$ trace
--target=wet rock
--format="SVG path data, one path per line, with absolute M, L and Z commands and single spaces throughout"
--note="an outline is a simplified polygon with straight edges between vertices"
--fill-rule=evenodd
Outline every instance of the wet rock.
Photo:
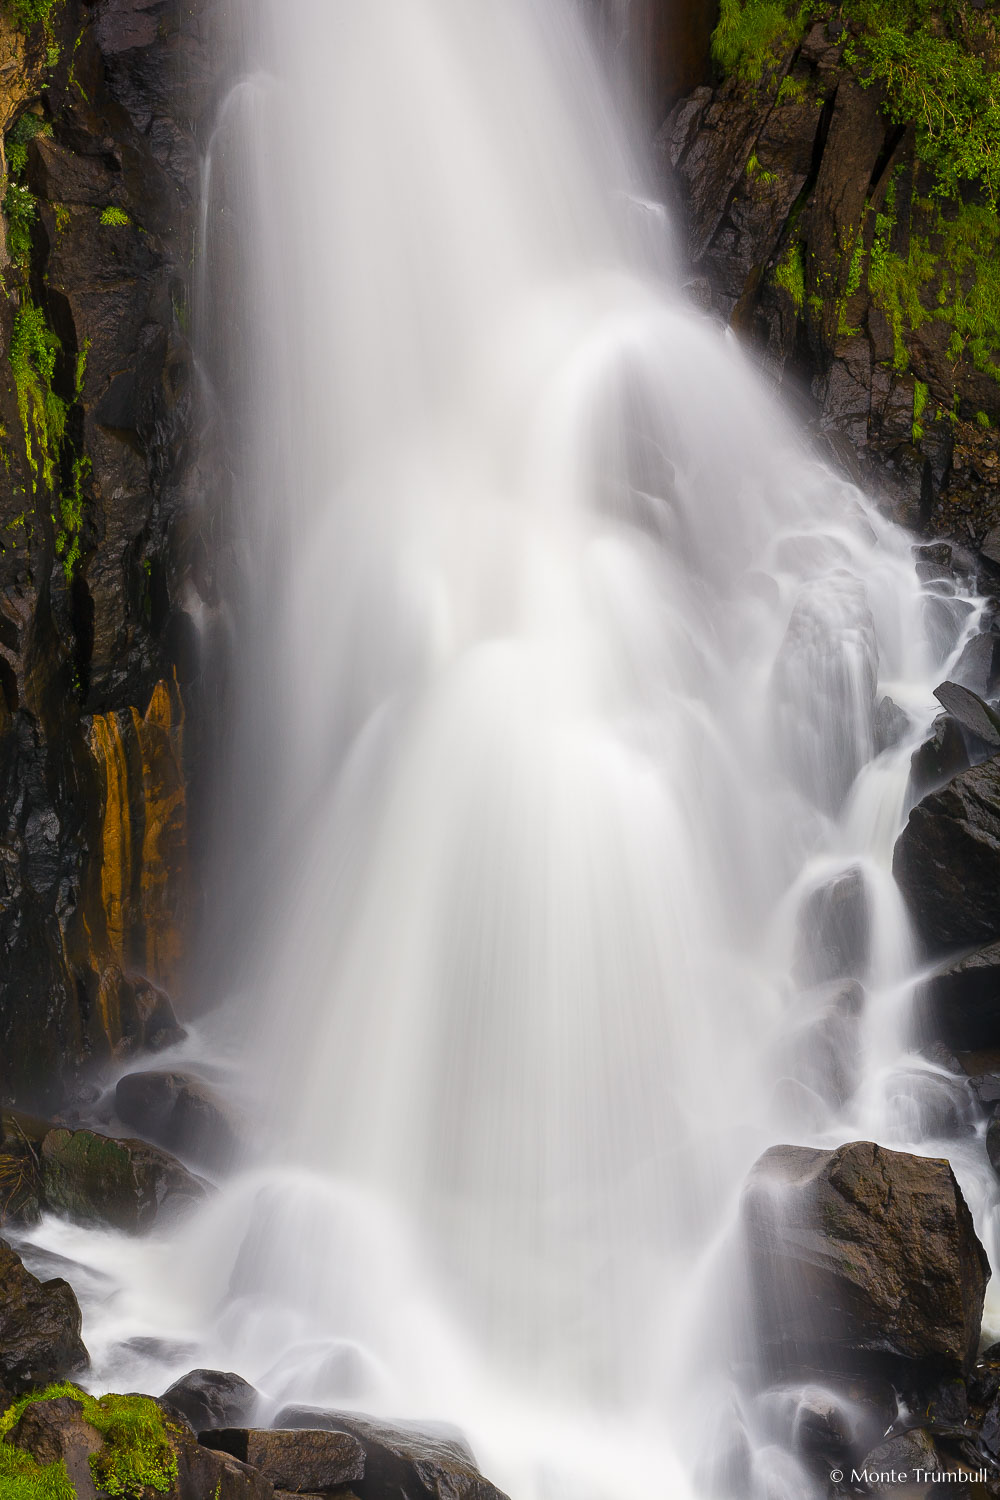
M 1000 760 L 995 757 L 956 776 L 945 787 L 928 795 L 914 808 L 895 848 L 893 869 L 911 911 L 918 934 L 929 951 L 988 944 L 1000 935 Z
M 1000 942 L 994 942 L 942 968 L 924 985 L 920 1001 L 925 1023 L 931 1034 L 956 1051 L 973 1051 L 1000 1047 Z
M 209 1166 L 222 1167 L 231 1162 L 238 1148 L 238 1136 L 233 1115 L 216 1099 L 208 1085 L 195 1077 L 183 1073 L 150 1071 L 127 1075 L 118 1082 L 115 1094 L 115 1111 L 125 1124 L 137 1129 L 161 1146 Z
M 954 681 L 967 687 L 982 697 L 988 697 L 993 694 L 997 685 L 997 677 L 995 665 L 999 641 L 997 635 L 991 632 L 984 632 L 975 636 L 967 643 L 954 667 L 952 675 Z
M 98 1500 L 89 1462 L 90 1456 L 103 1448 L 103 1437 L 83 1419 L 83 1403 L 67 1396 L 55 1399 L 31 1403 L 6 1437 L 6 1441 L 33 1456 L 40 1465 L 45 1466 L 61 1461 L 65 1464 L 69 1480 L 75 1491 L 77 1500 Z
M 912 1477 L 916 1468 L 933 1475 L 941 1473 L 942 1465 L 933 1440 L 929 1433 L 921 1429 L 914 1430 L 892 1437 L 872 1450 L 866 1457 L 862 1466 L 868 1476 L 867 1492 L 875 1496 L 910 1497 L 927 1493 L 927 1483 L 900 1479 L 901 1473 Z
M 7 1242 L 0 1240 L 0 1383 L 15 1391 L 34 1385 L 43 1384 L 88 1367 L 89 1356 L 80 1336 L 82 1321 L 80 1309 L 71 1287 L 61 1278 L 42 1283 L 25 1269 L 20 1259 Z
M 874 722 L 875 749 L 879 753 L 895 748 L 905 737 L 909 730 L 910 724 L 909 716 L 887 695 L 881 699 L 877 705 Z
M 171 1436 L 178 1462 L 178 1472 L 165 1500 L 274 1500 L 274 1487 L 264 1475 L 226 1452 L 216 1452 L 198 1443 L 193 1436 L 177 1431 Z
M 1000 718 L 976 693 L 956 682 L 946 681 L 934 690 L 934 695 L 959 726 L 984 746 L 994 749 L 1000 746 Z
M 403 1424 L 390 1424 L 356 1413 L 343 1413 L 303 1407 L 287 1407 L 274 1419 L 277 1426 L 290 1429 L 306 1427 L 356 1436 L 365 1452 L 365 1472 L 363 1492 L 367 1500 L 408 1500 L 415 1492 L 427 1494 L 435 1500 L 506 1500 L 480 1473 L 471 1452 L 461 1435 L 450 1428 L 419 1429 Z
M 170 1386 L 160 1399 L 185 1417 L 196 1432 L 217 1428 L 231 1428 L 251 1418 L 259 1398 L 256 1389 L 236 1373 L 195 1368 Z
M 866 883 L 863 871 L 856 867 L 839 874 L 814 892 L 803 902 L 799 918 L 799 935 L 797 971 L 810 982 L 840 979 L 860 979 L 868 966 L 870 943 L 870 921 Z
M 365 1479 L 366 1455 L 361 1443 L 352 1434 L 342 1431 L 300 1429 L 295 1431 L 240 1429 L 209 1430 L 200 1434 L 200 1442 L 209 1448 L 226 1452 L 262 1473 L 277 1488 L 301 1494 L 328 1492 Z
M 41 1148 L 43 1186 L 47 1206 L 76 1218 L 104 1224 L 136 1234 L 149 1228 L 164 1213 L 175 1213 L 206 1197 L 206 1186 L 163 1150 L 138 1140 L 109 1138 L 87 1130 L 56 1129 L 46 1135 Z
M 913 796 L 920 798 L 944 785 L 970 765 L 970 758 L 965 740 L 956 721 L 949 714 L 942 714 L 935 719 L 928 738 L 914 753 L 911 760 L 911 785 Z
M 989 1266 L 948 1162 L 914 1157 L 860 1141 L 829 1152 L 789 1146 L 774 1147 L 761 1157 L 748 1178 L 741 1211 L 756 1312 L 760 1359 L 773 1371 L 841 1370 L 866 1372 L 874 1365 L 931 1368 L 954 1374 L 968 1367 L 975 1356 Z
M 994 1171 L 1000 1175 L 1000 1118 L 995 1114 L 988 1124 L 985 1140 L 987 1154 Z

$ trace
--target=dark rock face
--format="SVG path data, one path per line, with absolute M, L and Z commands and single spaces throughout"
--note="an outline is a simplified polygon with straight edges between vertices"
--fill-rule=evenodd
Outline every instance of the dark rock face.
M 482 1476 L 469 1449 L 458 1434 L 422 1431 L 402 1425 L 392 1425 L 355 1413 L 325 1412 L 319 1409 L 290 1407 L 277 1414 L 276 1427 L 348 1434 L 357 1439 L 364 1453 L 364 1474 L 362 1492 L 367 1500 L 428 1500 L 505 1500 L 501 1493 Z
M 182 1414 L 197 1433 L 214 1428 L 230 1428 L 249 1420 L 259 1399 L 256 1389 L 236 1373 L 201 1369 L 191 1371 L 167 1389 L 161 1399 L 168 1406 Z
M 202 1432 L 199 1440 L 210 1448 L 223 1450 L 258 1470 L 279 1489 L 301 1494 L 329 1492 L 365 1479 L 366 1454 L 358 1440 L 349 1433 L 317 1430 L 275 1431 L 230 1429 Z
M 197 1078 L 181 1073 L 150 1071 L 128 1075 L 118 1082 L 115 1097 L 115 1108 L 120 1119 L 165 1147 L 208 1165 L 224 1166 L 231 1161 L 239 1146 L 235 1122 L 207 1085 Z
M 931 952 L 985 944 L 1000 935 L 1000 758 L 993 758 L 956 775 L 946 786 L 924 798 L 913 810 L 896 846 L 893 870 L 906 898 L 919 935 Z
M 42 1283 L 25 1270 L 18 1256 L 5 1241 L 0 1240 L 0 1382 L 15 1391 L 54 1380 L 85 1368 L 89 1363 L 89 1357 L 80 1337 L 81 1313 L 72 1289 L 65 1281 L 58 1279 Z
M 947 227 L 931 200 L 932 181 L 915 157 L 913 130 L 886 117 L 878 87 L 865 88 L 849 59 L 850 27 L 822 18 L 753 82 L 734 74 L 697 88 L 672 108 L 655 141 L 662 185 L 686 233 L 689 264 L 704 300 L 739 333 L 770 378 L 785 387 L 811 424 L 828 456 L 878 497 L 901 523 L 980 547 L 996 537 L 1000 520 L 1000 385 L 965 348 L 958 350 L 937 298 L 938 282 L 932 274 L 915 294 L 923 310 L 898 315 L 869 267 L 887 252 L 905 261 L 912 245 L 926 245 L 966 290 L 976 271 L 946 262 Z
M 0 360 L 0 425 L 4 433 L 0 483 L 0 1099 L 54 1108 L 78 1067 L 137 1045 L 136 992 L 147 982 L 173 987 L 179 976 L 180 942 L 190 903 L 186 858 L 187 793 L 193 750 L 194 631 L 184 601 L 197 522 L 190 502 L 193 413 L 186 284 L 197 182 L 197 136 L 208 96 L 207 5 L 148 5 L 139 0 L 66 0 L 25 34 L 0 19 L 0 40 L 11 63 L 0 78 L 0 120 L 12 177 L 27 208 L 27 229 L 0 248 L 7 294 L 0 311 L 0 346 L 53 350 L 51 368 L 36 352 L 17 368 Z M 52 427 L 37 415 L 43 408 L 66 414 Z
M 761 1360 L 773 1371 L 845 1370 L 863 1372 L 874 1367 L 937 1368 L 954 1374 L 968 1368 L 975 1357 L 989 1266 L 949 1164 L 889 1151 L 869 1143 L 853 1143 L 831 1153 L 792 1146 L 776 1146 L 762 1156 L 748 1179 L 742 1214 Z
M 11 1430 L 6 1440 L 31 1455 L 42 1467 L 62 1460 L 78 1500 L 96 1500 L 97 1493 L 89 1463 L 90 1456 L 103 1448 L 103 1438 L 84 1418 L 82 1403 L 70 1397 L 61 1397 L 54 1400 L 31 1403 Z
M 1000 942 L 995 942 L 949 965 L 932 978 L 924 989 L 923 1000 L 931 1033 L 958 1052 L 1000 1048 Z
M 163 1213 L 182 1209 L 205 1198 L 206 1187 L 175 1159 L 159 1149 L 139 1140 L 105 1138 L 90 1131 L 58 1129 L 48 1132 L 41 1146 L 42 1180 L 46 1205 L 81 1220 L 106 1224 L 136 1234 L 148 1228 Z

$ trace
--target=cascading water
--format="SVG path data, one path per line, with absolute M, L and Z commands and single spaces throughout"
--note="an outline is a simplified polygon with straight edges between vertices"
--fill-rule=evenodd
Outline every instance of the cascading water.
M 961 1091 L 945 1072 L 909 1051 L 915 959 L 890 864 L 905 814 L 909 760 L 937 709 L 932 694 L 978 621 L 975 600 L 916 579 L 909 541 L 810 456 L 727 337 L 675 291 L 667 229 L 625 141 L 576 14 L 564 0 L 262 1 L 238 17 L 250 63 L 213 140 L 206 227 L 211 247 L 227 214 L 241 292 L 215 327 L 216 375 L 235 426 L 245 585 L 243 750 L 232 773 L 250 830 L 234 831 L 248 875 L 242 990 L 195 1039 L 203 1054 L 226 1047 L 261 1126 L 252 1158 L 195 1217 L 140 1244 L 48 1219 L 33 1242 L 91 1268 L 78 1278 L 98 1382 L 158 1388 L 196 1363 L 239 1370 L 265 1393 L 268 1417 L 290 1399 L 462 1424 L 489 1474 L 519 1500 L 566 1495 L 808 1496 L 811 1482 L 767 1411 L 729 1375 L 742 1301 L 725 1249 L 747 1168 L 775 1140 L 827 1145 L 861 1137 L 953 1159 L 992 1251 L 993 1193 L 972 1141 L 949 1140 Z M 812 918 L 836 879 L 862 880 L 870 939 L 855 966 L 865 1002 L 848 1004 Z M 891 747 L 876 743 L 876 705 L 889 695 L 907 724 Z M 732 1477 L 741 1427 L 752 1450 L 750 1477 Z

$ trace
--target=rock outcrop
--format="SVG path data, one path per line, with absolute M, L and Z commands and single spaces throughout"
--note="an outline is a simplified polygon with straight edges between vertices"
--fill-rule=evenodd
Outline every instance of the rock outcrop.
M 41 1385 L 85 1368 L 89 1363 L 89 1356 L 81 1338 L 82 1317 L 76 1298 L 68 1283 L 58 1278 L 42 1283 L 24 1268 L 20 1259 L 7 1242 L 0 1239 L 0 1384 L 15 1392 L 36 1385 Z
M 893 870 L 908 902 L 920 939 L 931 953 L 986 945 L 1000 936 L 1000 756 L 956 774 L 944 787 L 927 795 L 913 810 L 895 848 Z
M 3 132 L 4 298 L 0 304 L 0 844 L 0 1100 L 54 1108 L 81 1065 L 133 1050 L 141 1030 L 136 995 L 148 982 L 171 989 L 179 980 L 182 937 L 190 908 L 188 801 L 197 730 L 189 713 L 198 666 L 190 601 L 211 593 L 192 495 L 193 404 L 187 291 L 198 171 L 197 137 L 208 99 L 205 5 L 147 5 L 141 0 L 62 0 L 30 9 L 40 17 L 24 30 L 0 13 L 0 128 Z
M 862 26 L 849 7 L 812 6 L 808 26 L 781 17 L 781 7 L 757 7 L 759 30 L 773 22 L 771 41 L 717 46 L 717 81 L 699 86 L 673 108 L 655 141 L 662 184 L 685 231 L 694 293 L 739 333 L 768 376 L 785 388 L 821 440 L 821 448 L 905 524 L 979 548 L 991 546 L 1000 517 L 1000 334 L 992 287 L 1000 234 L 988 192 L 968 182 L 942 194 L 920 131 L 919 99 L 910 118 L 871 73 Z M 983 15 L 981 30 L 958 41 L 996 69 L 996 36 Z M 937 143 L 954 128 L 943 119 Z
M 360 1414 L 288 1409 L 275 1418 L 276 1430 L 203 1432 L 200 1441 L 259 1467 L 274 1482 L 277 1491 L 328 1493 L 350 1483 L 368 1500 L 505 1500 L 504 1496 L 479 1472 L 471 1452 L 459 1437 L 393 1425 Z
M 759 1354 L 765 1370 L 780 1373 L 889 1371 L 902 1385 L 919 1370 L 955 1374 L 969 1369 L 976 1355 L 989 1265 L 949 1162 L 909 1156 L 861 1141 L 831 1152 L 777 1145 L 761 1157 L 748 1180 L 741 1212 Z

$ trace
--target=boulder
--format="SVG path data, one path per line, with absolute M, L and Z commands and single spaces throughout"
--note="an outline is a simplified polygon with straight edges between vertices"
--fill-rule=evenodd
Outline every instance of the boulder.
M 955 776 L 945 787 L 926 796 L 913 810 L 895 848 L 893 868 L 923 942 L 930 951 L 985 945 L 1000 936 L 1000 757 L 994 757 Z
M 462 1435 L 451 1428 L 417 1428 L 404 1424 L 391 1424 L 357 1413 L 334 1412 L 315 1408 L 289 1406 L 278 1413 L 274 1425 L 287 1429 L 319 1429 L 350 1434 L 358 1440 L 364 1450 L 365 1460 L 363 1493 L 366 1500 L 411 1500 L 415 1493 L 437 1500 L 507 1500 L 500 1492 L 482 1476 Z
M 326 1493 L 365 1479 L 366 1453 L 358 1439 L 345 1431 L 299 1429 L 293 1431 L 246 1429 L 223 1429 L 201 1432 L 200 1441 L 206 1447 L 225 1452 L 260 1472 L 277 1488 L 299 1494 Z
M 106 1224 L 135 1234 L 147 1230 L 164 1211 L 174 1212 L 204 1198 L 207 1187 L 169 1154 L 140 1140 L 107 1138 L 88 1130 L 53 1129 L 44 1137 L 41 1149 L 41 1167 L 45 1200 L 50 1208 L 78 1219 Z
M 940 968 L 922 988 L 921 1008 L 926 1029 L 949 1048 L 960 1051 L 1000 1048 L 1000 942 L 994 942 Z
M 177 1455 L 178 1473 L 164 1500 L 274 1500 L 274 1487 L 264 1475 L 225 1452 L 216 1452 L 200 1444 L 190 1435 L 176 1431 L 171 1438 Z
M 875 748 L 878 753 L 895 748 L 904 739 L 910 728 L 909 715 L 895 703 L 891 697 L 885 696 L 879 700 L 876 710 L 873 727 Z
M 196 1432 L 214 1428 L 230 1428 L 251 1418 L 259 1398 L 256 1389 L 236 1373 L 201 1369 L 194 1369 L 170 1386 L 160 1399 L 171 1408 L 181 1413 Z
M 62 1278 L 41 1282 L 27 1271 L 9 1244 L 0 1239 L 0 1383 L 15 1391 L 37 1384 L 44 1384 L 89 1365 L 89 1356 L 80 1336 L 82 1321 L 80 1309 L 71 1287 Z
M 214 1096 L 210 1088 L 200 1080 L 184 1073 L 164 1071 L 131 1073 L 120 1080 L 115 1091 L 115 1109 L 121 1120 L 161 1146 L 209 1166 L 222 1167 L 231 1162 L 237 1150 L 238 1136 L 234 1118 Z
M 946 710 L 966 733 L 992 751 L 1000 747 L 1000 719 L 985 701 L 968 687 L 952 681 L 945 681 L 934 690 L 934 695 Z
M 71 1397 L 61 1397 L 56 1399 L 34 1402 L 28 1406 L 5 1440 L 29 1454 L 43 1467 L 62 1460 L 76 1493 L 76 1500 L 97 1500 L 97 1491 L 89 1464 L 90 1456 L 104 1447 L 102 1435 L 84 1419 L 82 1402 Z
M 837 979 L 861 979 L 868 965 L 870 943 L 870 920 L 866 882 L 863 871 L 856 866 L 838 874 L 807 897 L 800 909 L 797 971 L 805 981 L 815 983 Z
M 965 739 L 957 722 L 948 714 L 941 714 L 934 721 L 928 737 L 911 757 L 910 790 L 913 797 L 919 799 L 943 786 L 969 767 L 970 761 Z
M 775 1374 L 837 1369 L 864 1374 L 872 1370 L 958 1372 L 968 1368 L 976 1353 L 989 1265 L 948 1161 L 915 1157 L 858 1141 L 831 1152 L 783 1145 L 772 1148 L 758 1160 L 747 1181 L 741 1213 L 760 1361 Z

